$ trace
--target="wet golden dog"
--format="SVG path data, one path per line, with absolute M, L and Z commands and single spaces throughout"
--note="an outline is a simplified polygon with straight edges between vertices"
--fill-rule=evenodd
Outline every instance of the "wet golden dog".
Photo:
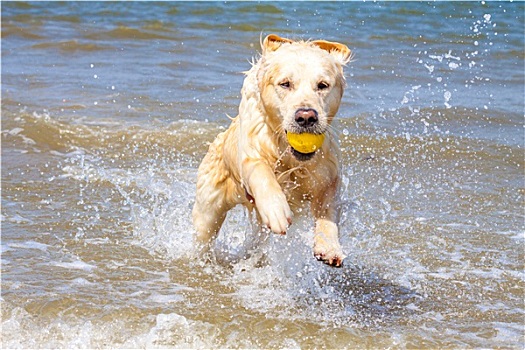
M 300 208 L 306 202 L 310 203 L 311 213 L 315 220 L 314 245 L 314 257 L 332 266 L 341 266 L 344 256 L 338 239 L 338 194 L 340 183 L 339 152 L 338 141 L 330 125 L 339 107 L 345 84 L 342 67 L 350 60 L 350 50 L 343 44 L 321 40 L 313 41 L 292 41 L 273 34 L 266 37 L 262 44 L 262 55 L 247 73 L 241 92 L 242 96 L 238 115 L 227 130 L 219 135 L 211 145 L 198 170 L 197 191 L 193 213 L 193 220 L 196 231 L 196 241 L 206 249 L 218 233 L 228 211 L 240 203 L 256 213 L 259 222 L 276 233 L 285 234 L 292 221 L 292 209 Z M 324 135 L 323 145 L 311 153 L 302 153 L 290 146 L 286 133 Z

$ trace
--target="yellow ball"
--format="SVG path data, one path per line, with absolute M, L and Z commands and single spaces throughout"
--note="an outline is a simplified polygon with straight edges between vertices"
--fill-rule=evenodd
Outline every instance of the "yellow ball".
M 287 137 L 289 144 L 297 151 L 301 153 L 307 154 L 312 153 L 321 148 L 325 138 L 325 134 L 321 134 L 303 133 L 299 134 L 287 132 Z

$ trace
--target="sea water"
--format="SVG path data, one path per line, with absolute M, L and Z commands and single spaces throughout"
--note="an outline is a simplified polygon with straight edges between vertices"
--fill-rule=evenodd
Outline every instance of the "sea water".
M 519 2 L 203 2 L 3 2 L 2 7 L 2 197 L 1 276 L 2 348 L 524 348 L 524 295 L 524 4 Z M 291 39 L 321 39 L 344 42 L 354 54 L 346 69 L 347 87 L 335 125 L 342 145 L 342 195 L 341 242 L 347 257 L 341 270 L 317 262 L 311 251 L 313 223 L 307 212 L 295 213 L 293 225 L 285 237 L 260 232 L 246 211 L 238 207 L 229 214 L 209 262 L 194 257 L 191 218 L 197 168 L 211 141 L 230 124 L 227 116 L 236 116 L 244 74 L 260 51 L 260 37 L 273 32 Z

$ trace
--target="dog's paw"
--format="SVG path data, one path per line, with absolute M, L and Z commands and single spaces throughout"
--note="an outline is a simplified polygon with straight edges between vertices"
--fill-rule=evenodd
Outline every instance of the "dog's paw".
M 342 267 L 344 258 L 347 257 L 343 254 L 328 254 L 328 255 L 324 253 L 314 253 L 315 258 L 320 261 L 322 261 L 326 264 L 335 267 Z
M 322 232 L 318 234 L 316 234 L 314 248 L 314 255 L 317 260 L 322 261 L 327 264 L 331 266 L 337 267 L 341 267 L 346 256 L 343 253 L 339 243 L 337 240 L 331 240 L 324 236 Z
M 267 226 L 272 232 L 279 234 L 285 234 L 292 221 L 292 213 L 284 194 L 280 193 L 281 194 L 273 194 L 263 199 L 256 199 L 256 205 L 261 218 L 262 224 Z

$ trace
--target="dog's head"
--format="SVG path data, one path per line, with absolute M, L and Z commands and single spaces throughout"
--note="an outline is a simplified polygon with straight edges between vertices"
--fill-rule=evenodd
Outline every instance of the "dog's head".
M 283 135 L 287 132 L 298 134 L 306 133 L 315 134 L 325 134 L 339 107 L 345 84 L 343 72 L 343 67 L 350 59 L 351 52 L 347 46 L 339 43 L 320 40 L 314 41 L 294 41 L 271 34 L 266 37 L 262 44 L 262 53 L 261 64 L 257 75 L 257 79 L 262 102 L 272 128 Z M 306 155 L 295 151 L 294 155 L 299 159 L 304 160 L 310 159 L 313 154 Z

